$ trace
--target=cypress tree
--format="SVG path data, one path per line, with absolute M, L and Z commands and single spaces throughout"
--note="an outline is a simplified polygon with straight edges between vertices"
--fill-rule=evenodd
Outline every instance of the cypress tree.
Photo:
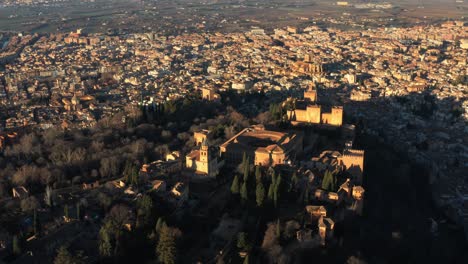
M 295 188 L 297 186 L 298 180 L 297 174 L 298 173 L 294 172 L 291 181 L 292 179 L 293 187 Z
M 322 183 L 322 189 L 329 191 L 333 191 L 336 190 L 336 186 L 337 182 L 336 176 L 329 171 L 327 170 L 324 175 L 324 177 Z
M 45 202 L 47 206 L 52 207 L 53 205 L 53 201 L 52 197 L 53 193 L 52 192 L 52 188 L 49 186 L 47 186 L 45 190 Z
M 21 248 L 19 239 L 16 234 L 15 236 L 14 234 L 13 238 L 12 245 L 13 254 L 16 255 L 17 255 L 21 254 Z
M 161 232 L 158 244 L 156 249 L 158 257 L 158 259 L 161 263 L 168 264 L 175 264 L 176 262 L 176 240 L 175 236 L 170 228 L 165 225 L 163 225 L 162 229 L 161 227 Z
M 337 178 L 335 173 L 330 172 L 332 180 L 332 191 L 336 191 L 337 189 Z
M 33 219 L 33 223 L 34 235 L 38 235 L 39 229 L 39 222 L 37 214 L 37 210 L 35 209 L 34 208 Z
M 165 223 L 163 219 L 160 217 L 159 217 L 156 223 L 156 227 L 155 228 L 156 232 L 160 233 L 158 232 L 160 232 L 162 227 Z
M 248 193 L 246 181 L 244 181 L 240 190 L 240 195 L 243 202 L 249 201 L 248 200 Z
M 249 157 L 247 157 L 246 161 L 243 166 L 244 166 L 243 168 L 244 178 L 244 182 L 247 182 L 248 181 L 250 166 L 249 161 Z
M 231 193 L 234 194 L 238 194 L 240 190 L 239 187 L 239 182 L 238 175 L 236 175 L 233 180 L 231 187 Z
M 276 225 L 276 236 L 279 240 L 281 236 L 281 228 L 280 221 L 278 218 Z
M 305 203 L 307 204 L 309 200 L 309 189 L 307 186 L 306 189 L 304 193 L 304 203 Z
M 278 174 L 274 183 L 273 197 L 275 208 L 277 205 L 277 203 L 280 196 L 280 188 L 282 179 L 280 174 Z
M 68 205 L 65 205 L 64 208 L 64 215 L 67 220 L 69 217 L 69 210 Z
M 271 178 L 272 184 L 275 184 L 276 180 L 276 173 L 274 169 L 272 169 Z
M 322 189 L 327 190 L 328 190 L 329 186 L 329 180 L 328 171 L 325 171 L 324 176 L 322 180 L 322 184 L 321 185 Z
M 134 165 L 132 171 L 131 184 L 137 186 L 138 186 L 139 169 L 138 168 L 136 165 Z
M 256 177 L 256 181 L 257 183 L 262 181 L 262 174 L 260 166 L 256 166 L 255 177 Z
M 244 259 L 243 264 L 249 264 L 249 256 L 248 253 Z
M 125 164 L 124 172 L 123 173 L 125 177 L 125 181 L 127 184 L 131 183 L 131 179 L 132 165 L 128 159 Z
M 80 212 L 81 214 L 80 209 L 80 203 L 77 203 L 76 206 L 76 216 L 79 221 L 81 218 Z
M 256 200 L 257 206 L 261 207 L 263 204 L 265 196 L 265 189 L 262 182 L 261 181 L 257 183 L 256 194 Z
M 273 198 L 274 206 L 277 207 L 278 197 L 278 191 L 275 189 L 273 192 Z
M 274 182 L 270 183 L 267 196 L 269 197 L 267 198 L 271 201 L 273 201 L 274 197 L 274 183 L 272 183 Z
M 242 163 L 241 162 L 242 166 L 242 171 L 244 168 L 245 164 L 247 161 L 247 156 L 246 152 L 243 152 Z
M 281 174 L 278 174 L 278 175 L 275 181 L 275 189 L 279 190 L 282 180 L 282 178 Z
M 112 255 L 113 249 L 110 232 L 108 229 L 109 228 L 107 224 L 104 224 L 101 228 L 99 232 L 99 251 L 100 255 L 104 257 L 108 257 Z

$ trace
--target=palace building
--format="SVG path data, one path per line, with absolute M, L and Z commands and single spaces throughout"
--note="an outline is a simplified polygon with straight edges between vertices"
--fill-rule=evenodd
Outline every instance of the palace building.
M 220 146 L 220 151 L 222 156 L 228 165 L 235 166 L 241 163 L 245 153 L 255 165 L 266 166 L 274 166 L 280 164 L 285 164 L 296 159 L 296 156 L 302 155 L 303 145 L 303 134 L 299 132 L 281 132 L 265 130 L 263 126 L 254 126 L 243 130 Z
M 304 93 L 304 100 L 308 102 L 313 103 L 317 102 L 317 90 L 316 90 L 311 87 L 306 91 Z
M 199 149 L 196 149 L 190 152 L 186 157 L 186 168 L 193 170 L 197 175 L 205 175 L 210 177 L 214 177 L 219 174 L 219 170 L 223 164 L 223 162 L 219 161 L 219 151 L 214 147 L 209 147 L 207 140 L 204 140 L 201 145 Z
M 323 74 L 323 65 L 320 63 L 314 63 L 298 61 L 299 62 L 295 62 L 292 66 L 292 69 L 293 71 L 301 74 L 314 75 L 319 75 Z
M 364 161 L 365 151 L 356 149 L 345 148 L 341 154 L 339 151 L 327 150 L 323 151 L 319 156 L 313 158 L 309 161 L 303 163 L 307 168 L 316 169 L 323 171 L 327 170 L 332 171 L 337 170 L 344 171 L 348 172 L 351 176 L 354 184 L 361 185 L 362 183 L 362 178 L 364 170 Z
M 317 102 L 317 94 L 316 90 L 310 88 L 304 92 L 304 100 L 294 100 L 294 109 L 287 111 L 287 116 L 293 126 L 301 123 L 316 124 L 322 124 L 334 126 L 341 126 L 343 119 L 343 106 L 332 106 L 330 110 L 326 112 L 323 111 L 325 108 L 315 102 Z

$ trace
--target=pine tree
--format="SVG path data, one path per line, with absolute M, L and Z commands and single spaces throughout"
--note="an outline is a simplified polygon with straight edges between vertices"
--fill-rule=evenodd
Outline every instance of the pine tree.
M 242 250 L 243 249 L 247 247 L 247 237 L 245 232 L 242 232 L 238 234 L 237 243 L 237 247 Z
M 175 264 L 176 262 L 176 240 L 175 236 L 173 232 L 170 228 L 165 225 L 161 228 L 161 232 L 157 246 L 156 250 L 157 252 L 159 262 L 166 264 Z
M 249 201 L 248 200 L 248 193 L 246 181 L 244 181 L 240 190 L 240 195 L 243 202 Z
M 154 241 L 158 241 L 159 236 L 163 225 L 166 225 L 162 217 L 159 217 L 156 222 L 156 223 L 155 227 L 153 231 L 152 230 L 149 236 L 148 236 L 150 240 Z
M 68 250 L 65 246 L 61 246 L 58 250 L 57 255 L 54 260 L 54 264 L 65 264 L 72 263 L 72 256 Z
M 256 200 L 257 206 L 261 207 L 263 204 L 265 197 L 265 189 L 262 182 L 261 181 L 257 183 L 256 194 Z
M 86 261 L 85 257 L 83 257 L 81 253 L 80 253 L 75 256 L 72 255 L 65 246 L 61 246 L 58 251 L 56 256 L 54 260 L 54 264 L 82 264 L 86 263 Z
M 231 193 L 234 194 L 238 194 L 240 190 L 239 189 L 239 182 L 238 175 L 236 175 L 233 180 L 231 187 Z
M 138 219 L 138 226 L 147 226 L 149 223 L 151 219 L 152 212 L 153 206 L 153 202 L 150 196 L 146 195 L 145 195 L 139 200 L 138 205 L 137 215 Z
M 21 249 L 20 242 L 19 238 L 15 235 L 13 237 L 12 246 L 13 254 L 16 255 L 20 255 L 22 250 Z

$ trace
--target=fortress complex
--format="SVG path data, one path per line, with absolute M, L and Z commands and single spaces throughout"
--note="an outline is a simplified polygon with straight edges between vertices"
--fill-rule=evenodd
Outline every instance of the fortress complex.
M 205 100 L 212 101 L 219 100 L 221 96 L 212 89 L 207 88 L 203 88 L 201 89 L 202 93 L 202 98 Z
M 293 125 L 304 123 L 315 124 L 324 124 L 334 126 L 341 126 L 343 119 L 343 106 L 332 106 L 330 111 L 323 112 L 324 109 L 321 105 L 317 104 L 317 91 L 310 87 L 308 90 L 304 92 L 304 100 L 295 100 L 293 109 L 287 111 L 287 116 Z
M 299 74 L 306 75 L 315 76 L 319 76 L 324 74 L 324 65 L 321 60 L 314 55 L 312 54 L 305 54 L 303 60 L 294 62 L 291 66 L 292 71 Z
M 280 164 L 285 164 L 302 154 L 303 146 L 303 134 L 300 132 L 281 132 L 265 130 L 263 126 L 254 126 L 243 130 L 220 146 L 220 151 L 222 156 L 228 165 L 235 166 L 241 163 L 243 158 L 244 153 L 252 160 L 255 165 L 266 166 L 274 166 Z

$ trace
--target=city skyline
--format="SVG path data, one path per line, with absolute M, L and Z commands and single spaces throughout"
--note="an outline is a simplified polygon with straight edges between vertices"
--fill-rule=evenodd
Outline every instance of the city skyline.
M 0 263 L 340 263 L 465 263 L 468 259 L 468 186 L 466 176 L 468 163 L 468 5 L 463 1 L 226 1 L 73 1 L 7 0 L 0 7 Z

